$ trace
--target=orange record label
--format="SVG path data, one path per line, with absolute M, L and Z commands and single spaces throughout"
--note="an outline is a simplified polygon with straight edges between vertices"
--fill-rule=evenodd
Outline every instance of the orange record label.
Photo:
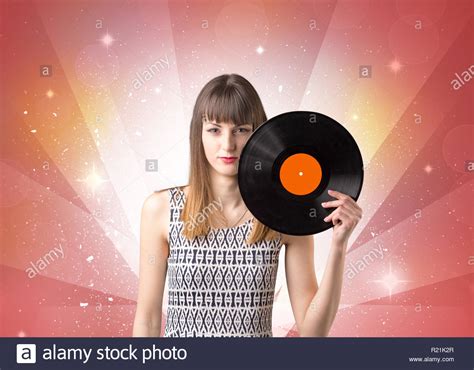
M 320 164 L 313 156 L 303 153 L 298 153 L 290 156 L 282 163 L 280 170 L 280 180 L 284 188 L 289 192 L 295 195 L 306 195 L 314 191 L 320 184 L 322 177 L 322 170 Z

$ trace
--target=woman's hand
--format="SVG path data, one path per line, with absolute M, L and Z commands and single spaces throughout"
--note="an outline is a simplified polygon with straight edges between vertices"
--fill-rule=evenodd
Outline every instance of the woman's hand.
M 333 190 L 329 190 L 328 193 L 333 197 L 338 199 L 322 203 L 322 207 L 327 208 L 333 208 L 337 207 L 333 212 L 324 219 L 325 222 L 332 222 L 334 226 L 333 233 L 333 241 L 339 245 L 343 245 L 347 246 L 348 239 L 355 227 L 362 217 L 362 210 L 354 200 L 350 196 Z

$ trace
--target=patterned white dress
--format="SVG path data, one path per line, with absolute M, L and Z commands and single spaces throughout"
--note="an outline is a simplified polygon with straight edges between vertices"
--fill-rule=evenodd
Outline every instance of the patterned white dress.
M 275 285 L 278 267 L 278 259 L 282 244 L 280 234 L 278 239 L 245 245 L 244 241 L 251 231 L 252 220 L 231 228 L 212 228 L 206 236 L 200 236 L 189 242 L 181 233 L 185 224 L 179 220 L 185 201 L 185 194 L 178 186 L 168 190 L 170 202 L 169 254 L 167 275 L 168 281 L 168 303 L 164 337 L 272 337 L 272 313 Z

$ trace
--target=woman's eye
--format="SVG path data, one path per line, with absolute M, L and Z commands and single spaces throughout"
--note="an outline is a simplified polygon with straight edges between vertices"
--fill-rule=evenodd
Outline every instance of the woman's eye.
M 218 130 L 219 129 L 213 128 L 211 129 L 209 129 L 208 132 L 216 133 Z
M 241 133 L 248 132 L 251 130 L 243 128 L 239 128 L 238 131 Z

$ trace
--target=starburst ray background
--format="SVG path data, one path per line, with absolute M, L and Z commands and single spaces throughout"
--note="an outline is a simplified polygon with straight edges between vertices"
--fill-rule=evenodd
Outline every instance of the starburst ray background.
M 340 309 L 329 335 L 339 336 L 472 336 L 473 268 L 473 112 L 472 108 L 474 67 L 472 63 L 473 13 L 471 1 L 325 1 L 96 1 L 22 1 L 1 3 L 1 243 L 1 336 L 130 336 L 138 288 L 139 220 L 142 202 L 151 191 L 186 183 L 189 156 L 188 133 L 193 104 L 200 89 L 208 80 L 222 73 L 238 73 L 250 80 L 261 96 L 268 116 L 299 109 L 317 111 L 335 118 L 351 132 L 361 149 L 365 165 L 365 183 L 359 201 L 365 213 L 352 238 L 347 256 Z M 282 251 L 274 307 L 274 336 L 297 336 L 286 286 Z M 322 280 L 332 230 L 315 236 L 317 279 Z

